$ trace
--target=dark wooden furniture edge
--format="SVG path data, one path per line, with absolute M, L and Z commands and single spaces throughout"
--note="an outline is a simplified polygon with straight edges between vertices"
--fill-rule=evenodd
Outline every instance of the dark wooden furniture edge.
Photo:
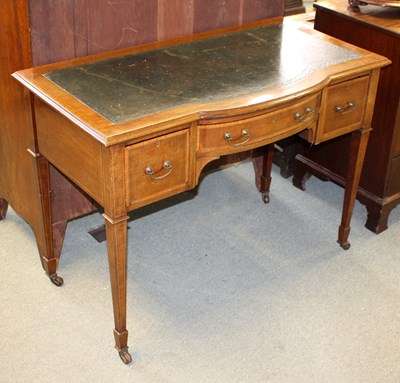
M 400 205 L 400 192 L 386 198 L 380 198 L 369 192 L 361 187 L 359 187 L 357 193 L 357 200 L 361 203 L 366 206 L 368 215 L 365 227 L 376 234 L 380 233 L 388 228 L 388 221 L 390 213 L 396 206 Z M 311 176 L 315 176 L 323 181 L 331 181 L 342 187 L 346 187 L 346 180 L 340 176 L 328 169 L 319 165 L 300 154 L 297 154 L 295 158 L 296 162 L 292 180 L 294 186 L 302 190 L 306 190 L 306 182 Z

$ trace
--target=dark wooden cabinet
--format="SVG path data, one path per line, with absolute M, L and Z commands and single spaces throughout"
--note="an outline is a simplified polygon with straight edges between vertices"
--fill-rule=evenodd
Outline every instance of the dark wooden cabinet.
M 375 233 L 379 233 L 387 228 L 389 214 L 400 202 L 400 15 L 399 8 L 380 7 L 371 5 L 354 8 L 348 7 L 347 1 L 331 0 L 316 3 L 315 29 L 368 50 L 378 53 L 389 58 L 393 63 L 382 70 L 372 122 L 372 130 L 358 191 L 357 199 L 366 206 L 368 214 L 366 227 Z M 313 147 L 305 147 L 304 152 L 296 157 L 293 183 L 297 186 L 304 189 L 306 179 L 310 175 L 314 175 L 324 180 L 329 180 L 343 186 L 345 181 L 347 168 L 346 155 L 349 149 L 349 139 L 345 137 Z
M 305 11 L 305 8 L 302 0 L 285 0 L 285 16 L 297 14 L 306 12 Z
M 32 124 L 30 98 L 11 77 L 12 72 L 30 67 L 150 42 L 164 40 L 209 30 L 238 25 L 258 20 L 284 16 L 284 0 L 269 2 L 261 0 L 233 0 L 228 2 L 224 0 L 134 0 L 119 2 L 104 0 L 71 0 L 65 1 L 43 0 L 0 0 L 1 17 L 0 50 L 0 173 L 0 220 L 6 216 L 8 204 L 29 223 L 36 237 L 42 263 L 48 274 L 56 269 L 68 220 L 96 209 L 96 204 L 53 167 L 49 169 L 51 183 L 44 188 L 49 191 L 45 196 L 39 192 L 40 184 L 48 181 L 39 179 L 39 168 L 44 165 L 41 156 L 37 149 L 35 131 Z M 51 217 L 44 215 L 43 204 L 51 205 Z

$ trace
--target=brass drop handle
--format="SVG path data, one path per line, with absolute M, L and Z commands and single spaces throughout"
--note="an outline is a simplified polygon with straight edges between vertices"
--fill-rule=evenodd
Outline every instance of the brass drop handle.
M 162 165 L 163 169 L 168 170 L 165 174 L 161 174 L 159 175 L 155 174 L 154 170 L 152 166 L 147 166 L 145 170 L 145 173 L 155 180 L 161 180 L 165 178 L 170 175 L 173 169 L 173 167 L 169 160 L 165 160 Z
M 305 114 L 299 113 L 301 112 L 296 112 L 294 116 L 296 120 L 304 123 L 312 121 L 314 118 L 315 113 L 312 107 L 306 107 L 304 111 L 305 111 Z
M 344 107 L 340 105 L 335 106 L 335 112 L 339 113 L 343 115 L 350 113 L 350 112 L 356 108 L 356 104 L 355 103 L 350 101 L 351 102 L 348 102 L 346 107 Z
M 243 137 L 246 139 L 240 142 L 233 142 L 233 137 L 231 133 L 229 132 L 224 133 L 224 138 L 228 143 L 230 145 L 234 147 L 239 147 L 245 145 L 250 139 L 250 135 L 248 130 L 247 129 L 243 129 L 241 133 L 242 137 Z

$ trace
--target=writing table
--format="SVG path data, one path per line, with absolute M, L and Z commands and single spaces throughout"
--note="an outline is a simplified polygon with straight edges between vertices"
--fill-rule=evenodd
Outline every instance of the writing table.
M 38 161 L 41 195 L 46 220 L 51 222 L 49 168 L 50 162 L 96 201 L 104 210 L 115 325 L 114 334 L 116 346 L 124 363 L 130 363 L 126 323 L 127 223 L 129 211 L 195 187 L 204 166 L 223 155 L 253 150 L 257 158 L 255 165 L 258 189 L 266 196 L 270 179 L 272 143 L 295 134 L 300 134 L 313 145 L 344 134 L 351 134 L 351 154 L 338 241 L 343 248 L 349 248 L 350 221 L 369 132 L 380 68 L 391 63 L 386 58 L 341 42 L 316 31 L 287 22 L 264 21 L 242 27 L 137 47 L 20 71 L 13 75 L 31 92 L 33 116 L 37 139 L 36 147 L 26 148 Z M 42 258 L 42 265 L 54 284 L 60 285 L 64 282 L 57 274 L 58 258 Z M 51 225 L 47 224 L 48 246 L 52 245 Z

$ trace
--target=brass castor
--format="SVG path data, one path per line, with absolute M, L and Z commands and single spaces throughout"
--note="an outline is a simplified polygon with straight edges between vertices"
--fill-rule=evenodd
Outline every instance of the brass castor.
M 63 285 L 64 282 L 62 278 L 55 273 L 55 274 L 50 275 L 49 277 L 51 281 L 54 285 L 58 286 L 58 287 Z
M 262 199 L 265 204 L 267 204 L 271 201 L 270 200 L 269 192 L 263 192 L 262 195 Z
M 119 350 L 119 355 L 123 363 L 126 364 L 126 365 L 131 363 L 132 362 L 132 358 L 129 352 L 128 353 L 128 348 L 124 348 L 124 349 Z
M 340 246 L 345 250 L 348 250 L 350 247 L 351 246 L 349 242 L 347 241 L 346 241 L 342 243 L 339 242 Z

